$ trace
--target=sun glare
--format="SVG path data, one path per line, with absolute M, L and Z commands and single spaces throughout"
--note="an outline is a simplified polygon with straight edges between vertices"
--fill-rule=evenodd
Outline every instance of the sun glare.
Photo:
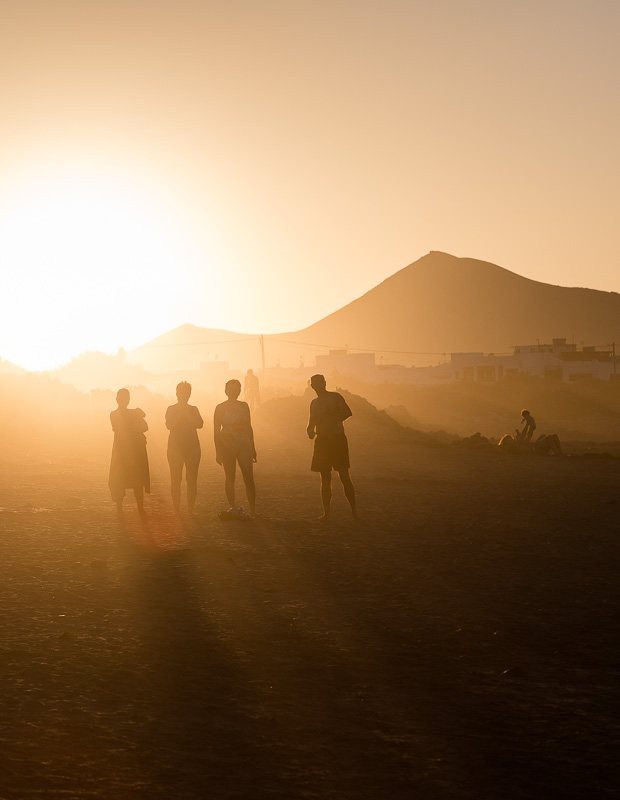
M 192 281 L 200 271 L 197 245 L 171 199 L 139 176 L 98 169 L 68 168 L 48 170 L 6 185 L 0 197 L 0 260 L 3 280 L 2 311 L 0 326 L 0 356 L 32 370 L 56 367 L 85 349 L 114 352 L 120 346 L 132 346 L 182 320 L 175 318 L 175 298 L 193 292 Z

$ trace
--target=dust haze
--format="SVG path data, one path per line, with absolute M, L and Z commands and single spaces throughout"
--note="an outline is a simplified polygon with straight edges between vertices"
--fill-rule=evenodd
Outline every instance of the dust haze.
M 484 329 L 500 353 L 456 351 L 459 341 L 478 344 L 484 314 L 503 305 L 502 295 L 479 308 L 462 295 L 461 325 L 440 342 L 456 346 L 448 355 L 409 349 L 418 335 L 408 308 L 429 298 L 386 304 L 381 294 L 401 273 L 349 307 L 304 332 L 263 337 L 183 326 L 132 352 L 85 353 L 52 373 L 32 373 L 1 363 L 2 479 L 4 680 L 8 690 L 2 722 L 4 794 L 30 798 L 34 790 L 77 797 L 410 797 L 561 797 L 607 796 L 614 781 L 614 635 L 610 601 L 614 596 L 620 442 L 620 390 L 614 344 L 592 347 L 559 337 L 505 346 L 518 329 Z M 328 522 L 318 520 L 322 503 L 305 426 L 314 392 L 308 380 L 320 370 L 353 414 L 345 423 L 360 520 L 355 522 L 336 478 Z M 256 517 L 238 474 L 233 507 L 214 442 L 213 412 L 234 380 L 249 404 L 255 444 Z M 112 486 L 110 413 L 123 396 L 145 421 L 150 494 Z M 198 414 L 199 460 L 196 506 L 183 479 L 180 497 L 170 493 L 169 409 L 188 381 Z M 358 343 L 390 344 L 389 351 L 353 349 L 343 341 L 356 308 L 362 308 Z M 618 301 L 594 293 L 591 335 L 616 335 L 596 305 Z M 467 261 L 465 282 L 479 287 L 489 269 L 482 264 L 477 282 Z
M 618 267 L 620 2 L 361 1 L 2 0 L 0 4 L 0 564 L 0 800 L 612 800 L 618 797 L 620 492 L 620 271 Z

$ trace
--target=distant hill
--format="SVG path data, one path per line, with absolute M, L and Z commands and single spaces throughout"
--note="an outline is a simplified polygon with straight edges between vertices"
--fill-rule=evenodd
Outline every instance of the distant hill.
M 132 362 L 142 365 L 145 369 L 164 372 L 172 372 L 198 368 L 201 363 L 219 361 L 230 362 L 233 367 L 257 367 L 261 364 L 259 335 L 240 334 L 224 330 L 204 328 L 190 324 L 186 324 L 165 333 L 137 348 L 128 352 L 128 359 Z
M 303 330 L 265 337 L 267 365 L 298 366 L 301 357 L 308 363 L 328 346 L 384 351 L 386 361 L 401 363 L 427 363 L 433 360 L 424 354 L 476 351 L 506 353 L 515 345 L 549 341 L 556 336 L 596 345 L 620 341 L 620 294 L 584 288 L 569 288 L 537 282 L 490 263 L 434 251 L 396 273 L 359 298 Z M 148 369 L 191 367 L 218 358 L 238 367 L 260 365 L 259 335 L 245 335 L 187 325 L 161 336 L 129 355 Z M 388 351 L 412 351 L 409 355 Z
M 78 356 L 62 367 L 47 373 L 50 377 L 71 385 L 82 391 L 88 392 L 94 389 L 99 390 L 107 389 L 116 391 L 119 387 L 140 386 L 156 387 L 156 378 L 145 370 L 139 365 L 126 362 L 124 351 L 120 351 L 117 355 L 110 355 L 98 352 L 85 352 Z
M 432 252 L 395 274 L 361 297 L 304 330 L 287 336 L 305 341 L 324 343 L 346 343 L 355 348 L 447 353 L 473 351 L 496 352 L 509 351 L 513 345 L 550 341 L 554 337 L 562 337 L 589 344 L 604 344 L 620 340 L 620 294 L 583 288 L 569 288 L 542 283 L 521 276 L 494 264 L 469 258 L 460 258 L 441 252 Z

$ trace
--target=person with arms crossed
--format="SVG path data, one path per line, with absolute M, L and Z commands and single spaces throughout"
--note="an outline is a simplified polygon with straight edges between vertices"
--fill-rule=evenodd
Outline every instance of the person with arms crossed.
M 194 508 L 197 494 L 197 482 L 198 470 L 201 457 L 201 450 L 197 430 L 203 427 L 203 420 L 197 407 L 189 405 L 192 388 L 188 382 L 184 381 L 177 385 L 176 389 L 177 403 L 168 407 L 165 417 L 165 424 L 170 432 L 168 442 L 167 455 L 171 477 L 171 492 L 174 509 L 178 513 L 180 509 L 180 498 L 183 466 L 186 474 L 188 512 L 192 513 Z
M 241 389 L 241 383 L 234 379 L 225 383 L 225 390 L 228 400 L 217 405 L 214 414 L 214 435 L 217 463 L 223 466 L 225 474 L 225 490 L 230 509 L 224 513 L 228 516 L 243 516 L 243 511 L 235 507 L 235 480 L 237 462 L 240 467 L 246 490 L 246 495 L 251 516 L 255 516 L 255 486 L 253 474 L 253 465 L 257 460 L 250 410 L 247 403 L 238 400 Z

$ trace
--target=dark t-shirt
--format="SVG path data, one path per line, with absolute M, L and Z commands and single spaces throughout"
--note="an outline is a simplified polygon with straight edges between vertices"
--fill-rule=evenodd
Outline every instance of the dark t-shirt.
M 353 415 L 342 395 L 337 392 L 325 392 L 318 396 L 311 402 L 310 409 L 310 422 L 315 424 L 317 436 L 321 437 L 325 436 L 340 435 L 344 434 L 344 430 L 343 421 Z

